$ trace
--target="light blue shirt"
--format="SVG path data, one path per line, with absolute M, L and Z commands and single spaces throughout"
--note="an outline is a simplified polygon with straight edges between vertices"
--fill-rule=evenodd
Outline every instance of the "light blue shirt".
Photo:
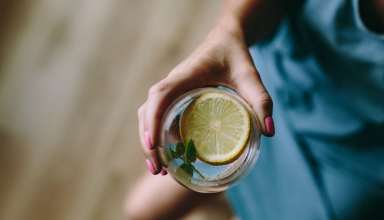
M 274 116 L 276 127 L 276 137 L 262 139 L 262 152 L 259 160 L 249 175 L 228 191 L 228 197 L 240 219 L 289 219 L 384 219 L 384 37 L 367 30 L 360 18 L 358 8 L 358 0 L 307 0 L 283 22 L 275 36 L 267 42 L 259 43 L 251 48 L 252 56 L 264 82 L 274 101 Z

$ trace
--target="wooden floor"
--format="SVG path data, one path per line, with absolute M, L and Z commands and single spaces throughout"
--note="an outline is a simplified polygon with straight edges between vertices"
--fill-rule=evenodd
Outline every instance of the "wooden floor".
M 126 191 L 144 170 L 144 165 L 138 139 L 136 115 L 136 109 L 144 100 L 149 86 L 166 75 L 169 70 L 189 53 L 204 37 L 218 13 L 220 1 L 193 0 L 48 0 L 3 0 L 0 4 L 0 220 L 105 220 L 122 219 L 122 205 Z M 214 205 L 194 213 L 189 219 L 229 219 L 228 214 L 224 214 Z

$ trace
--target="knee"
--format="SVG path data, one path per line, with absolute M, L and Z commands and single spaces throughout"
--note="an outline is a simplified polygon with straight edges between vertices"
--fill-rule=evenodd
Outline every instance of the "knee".
M 152 212 L 141 205 L 139 204 L 128 201 L 125 205 L 124 208 L 124 219 L 129 220 L 154 220 L 155 218 L 156 217 L 152 216 Z

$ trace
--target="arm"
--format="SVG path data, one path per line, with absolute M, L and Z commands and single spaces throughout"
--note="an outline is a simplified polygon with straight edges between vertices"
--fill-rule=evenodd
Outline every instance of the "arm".
M 226 0 L 223 9 L 219 23 L 225 26 L 231 26 L 235 29 L 240 29 L 240 31 L 244 33 L 246 41 L 249 45 L 253 43 L 264 39 L 271 35 L 275 30 L 285 14 L 284 5 L 282 1 L 276 0 Z
M 146 162 L 149 169 L 153 174 L 158 174 L 162 169 L 157 155 L 158 135 L 162 116 L 169 103 L 180 95 L 191 89 L 219 83 L 227 84 L 234 88 L 246 99 L 253 109 L 258 119 L 263 134 L 270 136 L 274 134 L 272 115 L 272 100 L 263 85 L 249 53 L 246 39 L 257 41 L 262 39 L 271 34 L 283 17 L 283 7 L 278 5 L 276 0 L 226 0 L 221 15 L 217 23 L 200 46 L 185 60 L 173 69 L 168 76 L 150 88 L 146 102 L 139 109 L 139 130 L 144 151 L 149 158 Z
M 254 65 L 248 50 L 248 45 L 253 41 L 261 40 L 270 35 L 277 26 L 283 15 L 280 6 L 273 0 L 227 0 L 217 23 L 212 29 L 206 38 L 190 56 L 178 65 L 162 80 L 151 87 L 146 101 L 138 110 L 139 128 L 140 138 L 144 152 L 147 158 L 146 163 L 149 171 L 153 174 L 166 173 L 162 168 L 157 154 L 158 136 L 162 115 L 169 104 L 180 95 L 192 89 L 214 84 L 221 83 L 229 85 L 238 91 L 243 98 L 250 104 L 258 120 L 261 130 L 265 136 L 274 136 L 274 127 L 272 117 L 272 100 L 262 83 L 258 72 Z M 173 211 L 179 209 L 185 211 L 191 208 L 192 201 L 208 199 L 206 196 L 199 196 L 195 193 L 177 185 L 168 177 L 148 177 L 133 191 L 141 193 L 133 193 L 129 196 L 126 208 L 128 216 L 135 216 L 139 219 L 159 219 L 161 215 L 172 219 L 178 214 Z M 159 193 L 158 189 L 167 193 L 160 203 L 157 199 L 150 199 Z
M 217 23 L 212 29 L 205 40 L 200 45 L 190 56 L 172 70 L 167 77 L 154 85 L 149 90 L 147 101 L 138 110 L 140 137 L 144 151 L 148 158 L 146 162 L 151 173 L 158 174 L 162 169 L 157 155 L 158 135 L 162 116 L 169 103 L 180 95 L 192 89 L 214 84 L 221 83 L 229 85 L 235 89 L 246 99 L 253 109 L 258 119 L 263 134 L 271 137 L 274 133 L 272 114 L 272 100 L 263 85 L 249 53 L 246 39 L 255 41 L 264 39 L 273 32 L 283 17 L 283 7 L 276 2 L 279 0 L 227 0 Z

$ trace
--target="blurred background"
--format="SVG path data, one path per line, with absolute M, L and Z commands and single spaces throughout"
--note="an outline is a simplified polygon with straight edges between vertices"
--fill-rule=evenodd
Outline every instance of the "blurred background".
M 127 191 L 145 170 L 143 158 L 139 145 L 136 116 L 136 110 L 145 99 L 149 87 L 168 73 L 175 65 L 189 54 L 204 37 L 214 22 L 219 10 L 220 1 L 192 0 L 65 0 L 2 0 L 0 4 L 0 220 L 86 220 L 123 219 L 122 208 Z M 198 209 L 186 219 L 230 219 L 230 211 L 223 199 Z

